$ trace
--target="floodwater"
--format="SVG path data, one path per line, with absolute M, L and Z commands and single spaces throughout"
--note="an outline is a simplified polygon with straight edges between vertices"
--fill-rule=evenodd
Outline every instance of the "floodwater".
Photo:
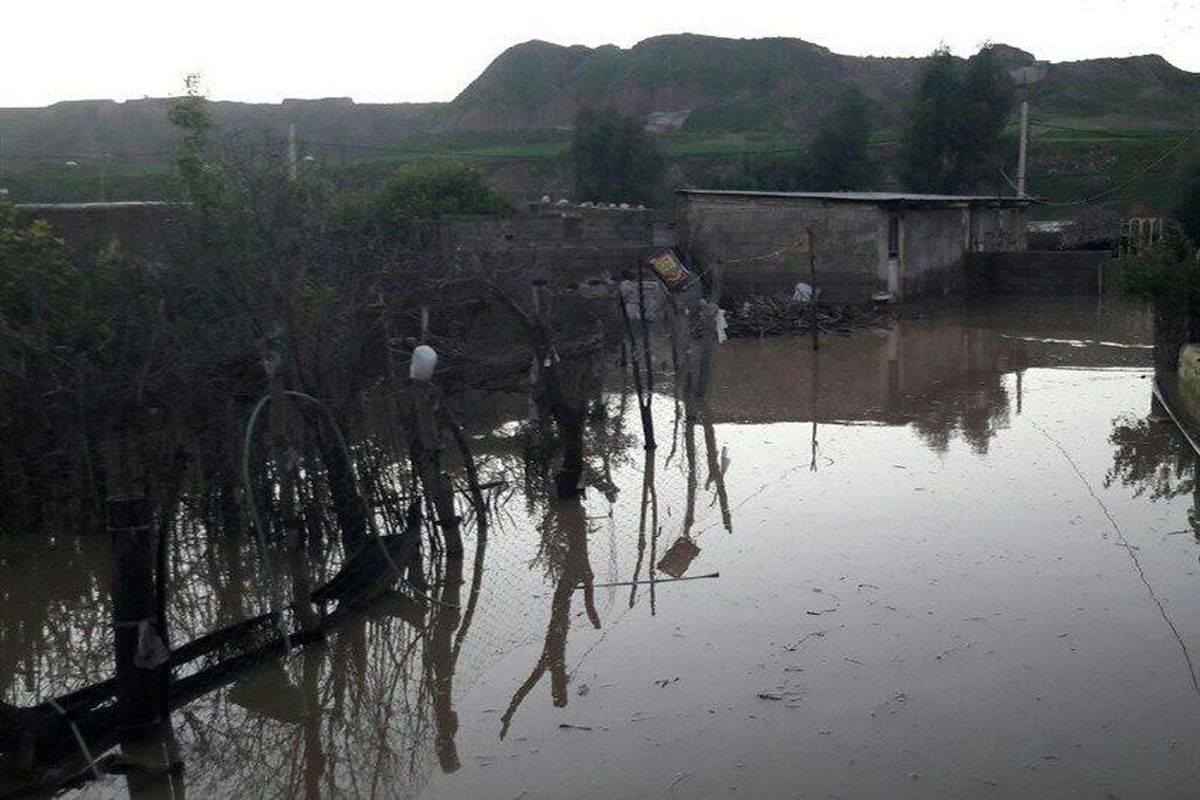
M 616 391 L 607 396 L 608 425 L 589 436 L 591 485 L 582 504 L 560 504 L 517 488 L 494 498 L 499 508 L 482 553 L 471 535 L 461 577 L 444 573 L 431 590 L 444 605 L 383 608 L 315 646 L 208 693 L 176 711 L 172 721 L 184 765 L 183 791 L 194 797 L 609 798 L 640 797 L 1194 797 L 1200 784 L 1200 544 L 1200 493 L 1191 452 L 1169 422 L 1151 420 L 1150 321 L 1139 309 L 1093 299 L 1014 302 L 897 321 L 892 328 L 823 339 L 815 353 L 809 339 L 737 340 L 720 347 L 705 423 L 686 424 L 668 394 L 654 398 L 658 451 L 642 451 L 636 401 Z M 11 536 L 2 540 L 0 677 L 6 703 L 24 706 L 102 678 L 111 670 L 105 541 L 64 536 L 49 548 Z M 184 639 L 262 609 L 270 601 L 249 543 L 206 544 L 201 531 L 184 527 L 172 581 L 172 636 Z M 485 475 L 520 483 L 518 420 L 508 419 L 478 441 Z M 69 792 L 72 797 L 128 797 L 126 777 L 106 776 Z

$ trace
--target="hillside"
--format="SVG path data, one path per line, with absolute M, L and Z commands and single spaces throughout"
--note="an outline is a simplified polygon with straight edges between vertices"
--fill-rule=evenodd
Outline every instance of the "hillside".
M 874 101 L 878 113 L 874 149 L 881 162 L 893 162 L 911 91 L 924 59 L 846 56 L 798 39 L 741 40 L 682 34 L 650 38 L 630 48 L 566 46 L 533 40 L 505 50 L 450 103 L 359 104 L 347 99 L 291 100 L 278 104 L 210 103 L 211 113 L 222 129 L 255 143 L 284 140 L 289 122 L 297 125 L 301 155 L 313 155 L 313 166 L 341 185 L 360 187 L 380 183 L 400 162 L 432 156 L 471 160 L 485 166 L 500 187 L 520 200 L 569 194 L 573 182 L 565 155 L 575 114 L 581 107 L 608 105 L 641 117 L 658 136 L 671 164 L 663 202 L 674 185 L 737 185 L 750 167 L 802 149 L 806 132 L 848 86 L 857 86 Z M 1103 193 L 1103 209 L 1111 216 L 1165 212 L 1171 176 L 1185 152 L 1159 162 L 1158 157 L 1200 121 L 1200 75 L 1179 70 L 1157 55 L 1049 64 L 1022 50 L 998 44 L 997 54 L 1031 103 L 1030 188 L 1039 197 L 1073 200 Z M 0 185 L 17 201 L 82 201 L 106 199 L 171 199 L 180 195 L 170 164 L 178 137 L 167 121 L 167 98 L 125 101 L 72 101 L 34 109 L 0 109 Z M 1046 205 L 1039 214 L 1077 213 Z M 1010 126 L 1008 152 L 1016 153 L 1015 132 Z M 894 189 L 895 176 L 880 183 Z
M 579 108 L 589 105 L 609 105 L 669 128 L 710 132 L 803 128 L 808 120 L 828 109 L 844 88 L 857 84 L 889 113 L 897 110 L 889 99 L 908 91 L 922 60 L 840 56 L 822 47 L 795 39 L 739 40 L 684 34 L 650 38 L 625 51 L 612 45 L 592 49 L 579 46 L 567 47 L 534 40 L 506 50 L 450 104 L 430 114 L 435 127 L 453 131 L 553 128 L 569 126 Z
M 569 126 L 578 109 L 588 105 L 609 105 L 667 128 L 709 133 L 758 130 L 804 131 L 848 86 L 858 86 L 879 105 L 882 127 L 896 127 L 902 120 L 912 85 L 924 59 L 845 56 L 802 40 L 781 38 L 742 40 L 685 34 L 649 38 L 630 48 L 563 46 L 535 40 L 517 45 L 498 56 L 486 70 L 448 105 L 430 111 L 430 124 L 445 131 L 541 129 Z M 1026 86 L 1028 98 L 1041 116 L 1144 125 L 1180 125 L 1200 117 L 1200 75 L 1175 68 L 1157 55 L 1048 64 L 1019 49 L 1000 45 L 1001 57 L 1014 76 Z
M 211 103 L 212 115 L 225 130 L 283 138 L 289 122 L 295 123 L 304 139 L 344 154 L 391 145 L 417 135 L 474 134 L 474 146 L 486 146 L 491 135 L 569 128 L 580 107 L 607 105 L 644 118 L 653 129 L 708 134 L 751 132 L 804 132 L 848 86 L 857 86 L 878 104 L 880 129 L 897 129 L 904 120 L 910 89 L 924 59 L 846 56 L 798 39 L 776 38 L 746 40 L 683 34 L 649 38 L 630 48 L 566 46 L 533 40 L 507 49 L 449 104 L 358 104 L 348 99 L 289 100 L 279 104 Z M 1113 125 L 1186 127 L 1200 119 L 1200 75 L 1177 69 L 1157 55 L 1048 64 L 1019 49 L 1001 46 L 1001 57 L 1015 76 L 1028 81 L 1027 95 L 1038 117 Z M 145 163 L 162 162 L 173 146 L 176 136 L 166 119 L 167 99 L 151 98 L 121 102 L 108 100 L 64 102 L 36 109 L 0 109 L 0 169 L 21 167 L 23 161 L 108 153 L 115 159 Z
M 168 98 L 150 98 L 120 102 L 109 100 L 64 101 L 42 108 L 0 108 L 0 171 L 20 168 L 30 162 L 76 160 L 81 161 L 108 153 L 117 164 L 160 164 L 172 159 L 178 134 L 167 120 Z M 347 98 L 309 100 L 287 100 L 279 104 L 255 104 L 215 101 L 208 104 L 213 118 L 224 131 L 238 131 L 247 136 L 283 139 L 291 122 L 309 139 L 337 148 L 384 146 L 419 132 L 419 124 L 433 104 L 358 104 Z

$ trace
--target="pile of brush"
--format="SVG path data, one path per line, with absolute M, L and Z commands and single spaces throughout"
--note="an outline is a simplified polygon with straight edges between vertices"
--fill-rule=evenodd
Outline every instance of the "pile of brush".
M 786 295 L 772 296 L 752 296 L 727 314 L 728 323 L 727 334 L 731 337 L 756 337 L 811 334 L 815 325 L 818 333 L 825 335 L 847 335 L 851 330 L 885 325 L 892 318 L 889 310 L 883 306 L 853 305 L 837 305 L 796 300 Z

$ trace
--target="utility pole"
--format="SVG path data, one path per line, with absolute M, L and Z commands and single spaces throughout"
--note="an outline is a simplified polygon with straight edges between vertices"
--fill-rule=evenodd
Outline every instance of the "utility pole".
M 1028 102 L 1023 100 L 1020 109 L 1020 132 L 1017 177 L 1017 192 L 1019 198 L 1026 198 L 1026 173 L 1028 126 Z
M 296 137 L 296 127 L 294 123 L 289 123 L 287 145 L 287 168 L 289 180 L 293 182 L 297 180 L 298 176 L 298 161 Z

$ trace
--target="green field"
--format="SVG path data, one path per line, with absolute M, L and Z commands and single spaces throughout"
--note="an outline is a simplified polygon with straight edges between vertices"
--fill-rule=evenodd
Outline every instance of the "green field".
M 1029 149 L 1028 190 L 1031 195 L 1047 202 L 1035 205 L 1030 216 L 1043 219 L 1099 213 L 1119 216 L 1164 214 L 1170 209 L 1173 177 L 1184 159 L 1200 150 L 1200 138 L 1179 146 L 1189 132 L 1180 128 L 1099 126 L 1070 119 L 1032 122 Z M 343 189 L 378 185 L 400 165 L 423 159 L 451 159 L 476 163 L 486 169 L 523 163 L 536 174 L 560 173 L 570 148 L 570 132 L 548 131 L 422 135 L 385 147 L 347 147 L 336 153 L 314 147 L 305 168 L 318 170 Z M 170 164 L 140 166 L 106 165 L 82 160 L 77 165 L 45 164 L 9 169 L 0 176 L 0 184 L 15 202 L 77 202 L 180 198 L 180 188 Z M 774 132 L 706 134 L 685 131 L 657 136 L 662 150 L 687 181 L 697 186 L 737 180 L 738 168 L 760 159 L 784 158 L 803 152 L 804 140 Z M 900 138 L 894 132 L 878 132 L 871 142 L 877 157 L 886 166 L 894 161 Z M 1012 154 L 1007 170 L 1014 176 L 1018 134 L 1014 123 L 1005 133 L 1004 152 Z M 996 191 L 1012 191 L 997 177 Z M 900 188 L 886 176 L 882 188 Z

